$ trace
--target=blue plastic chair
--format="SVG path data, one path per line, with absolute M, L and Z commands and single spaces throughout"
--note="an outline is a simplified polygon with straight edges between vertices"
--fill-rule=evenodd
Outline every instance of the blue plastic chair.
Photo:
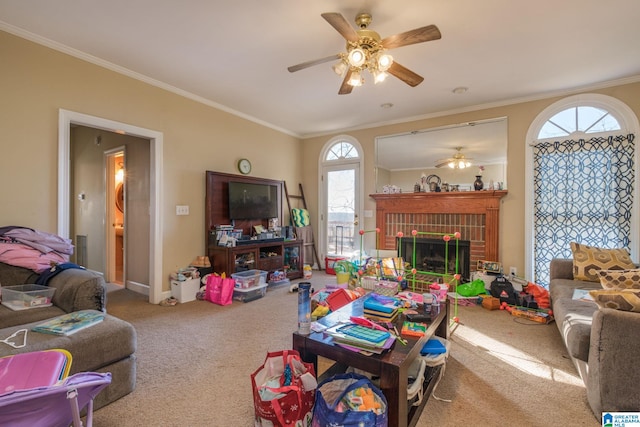
M 13 391 L 0 395 L 0 425 L 6 427 L 68 427 L 72 425 L 76 427 L 83 427 L 80 413 L 86 406 L 86 427 L 91 427 L 93 419 L 93 400 L 101 391 L 111 383 L 111 373 L 82 372 L 70 376 L 56 385 Z

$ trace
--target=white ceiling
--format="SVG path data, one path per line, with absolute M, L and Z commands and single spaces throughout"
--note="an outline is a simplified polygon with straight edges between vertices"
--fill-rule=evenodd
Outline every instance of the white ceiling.
M 304 137 L 419 118 L 545 96 L 640 79 L 640 1 L 636 0 L 520 0 L 334 0 L 312 1 L 288 0 L 250 1 L 195 0 L 173 1 L 143 0 L 0 0 L 0 29 L 18 35 L 173 90 L 295 136 Z M 319 14 L 339 11 L 352 25 L 355 15 L 363 10 L 374 15 L 371 28 L 384 37 L 431 24 L 438 25 L 443 39 L 391 50 L 395 60 L 426 79 L 415 89 L 392 77 L 377 86 L 369 80 L 349 95 L 337 95 L 341 80 L 331 69 L 331 62 L 289 74 L 286 67 L 344 51 L 344 39 Z M 460 96 L 451 92 L 460 85 L 470 89 Z M 383 103 L 393 103 L 393 108 L 380 108 Z

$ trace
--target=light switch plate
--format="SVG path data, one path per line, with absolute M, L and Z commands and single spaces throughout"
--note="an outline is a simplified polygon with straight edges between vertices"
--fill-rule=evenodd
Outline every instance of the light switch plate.
M 189 206 L 187 205 L 176 205 L 176 215 L 189 215 Z

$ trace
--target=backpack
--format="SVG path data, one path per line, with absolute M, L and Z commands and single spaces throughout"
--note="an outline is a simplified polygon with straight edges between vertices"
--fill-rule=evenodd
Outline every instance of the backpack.
M 490 286 L 490 294 L 494 297 L 499 298 L 501 303 L 505 302 L 510 305 L 521 305 L 517 294 L 512 284 L 504 275 L 501 275 L 496 277 L 492 282 Z

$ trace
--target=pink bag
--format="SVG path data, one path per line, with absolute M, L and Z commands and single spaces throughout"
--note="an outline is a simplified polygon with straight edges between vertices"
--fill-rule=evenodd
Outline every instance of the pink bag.
M 224 278 L 213 274 L 208 276 L 206 286 L 205 299 L 213 303 L 224 306 L 232 303 L 233 292 L 235 285 L 235 280 L 231 278 Z

